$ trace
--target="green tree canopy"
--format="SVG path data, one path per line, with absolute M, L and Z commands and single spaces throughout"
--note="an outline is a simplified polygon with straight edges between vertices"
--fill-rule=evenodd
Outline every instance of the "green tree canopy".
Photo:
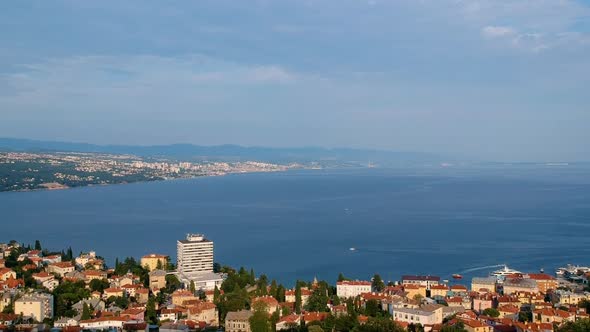
M 380 292 L 384 290 L 385 288 L 385 284 L 379 274 L 375 274 L 373 277 L 372 282 L 372 289 L 377 292 Z

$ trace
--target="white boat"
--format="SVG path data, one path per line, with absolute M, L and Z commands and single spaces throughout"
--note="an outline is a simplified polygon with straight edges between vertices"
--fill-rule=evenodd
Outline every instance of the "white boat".
M 502 269 L 498 270 L 492 272 L 491 275 L 496 277 L 499 280 L 504 280 L 506 276 L 514 274 L 519 274 L 523 273 L 517 270 L 511 269 L 506 265 L 504 265 Z
M 584 272 L 582 273 L 590 272 L 590 267 L 569 264 L 565 267 L 561 267 L 557 269 L 556 274 L 556 275 L 561 276 L 573 274 L 575 274 L 579 271 Z
M 351 251 L 356 251 L 356 248 L 352 247 L 348 249 Z

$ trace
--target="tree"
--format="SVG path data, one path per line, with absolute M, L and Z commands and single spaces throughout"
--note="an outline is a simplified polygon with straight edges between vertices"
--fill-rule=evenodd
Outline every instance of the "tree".
M 327 283 L 322 281 L 323 282 L 319 282 L 317 286 L 309 297 L 306 305 L 305 306 L 306 311 L 315 311 L 324 312 L 329 311 L 327 305 L 329 301 L 329 295 L 328 287 Z
M 97 291 L 101 293 L 107 288 L 109 287 L 109 284 L 107 280 L 103 279 L 94 279 L 90 281 L 89 286 L 92 291 Z
M 213 272 L 216 273 L 220 273 L 221 271 L 221 265 L 219 263 L 215 262 L 214 261 L 213 268 Z
M 297 283 L 295 290 L 295 312 L 298 314 L 302 313 L 301 312 L 302 302 L 301 291 L 301 287 L 299 283 Z
M 321 326 L 317 325 L 312 325 L 308 327 L 308 332 L 324 332 L 324 331 Z
M 441 331 L 442 332 L 466 332 L 468 331 L 464 328 L 464 324 L 462 322 L 458 322 L 452 325 L 448 325 L 446 324 L 442 326 Z
M 337 281 L 340 282 L 347 280 L 349 280 L 342 274 L 344 273 L 339 273 Z
M 91 310 L 89 306 L 85 301 L 83 304 L 83 308 L 81 316 L 81 320 L 87 320 L 91 318 Z
M 384 290 L 385 289 L 385 285 L 382 279 L 379 274 L 375 274 L 373 277 L 372 284 L 372 289 L 377 292 L 380 292 Z
M 355 332 L 402 332 L 405 330 L 398 325 L 392 320 L 388 318 L 380 317 L 378 318 L 370 318 L 365 324 L 356 326 L 353 330 Z
M 170 274 L 165 276 L 166 284 L 166 292 L 169 294 L 173 293 L 173 292 L 179 288 L 181 284 L 177 277 L 174 275 Z
M 196 289 L 195 288 L 195 284 L 193 280 L 191 280 L 190 283 L 190 288 L 189 288 L 191 292 L 192 293 L 194 294 Z
M 377 314 L 380 310 L 378 301 L 373 299 L 369 299 L 365 304 L 365 312 L 367 316 L 373 317 L 377 316 Z
M 156 302 L 154 297 L 150 296 L 146 305 L 145 318 L 146 321 L 150 324 L 157 324 L 157 316 L 155 302 Z
M 158 270 L 162 270 L 163 268 L 162 260 L 160 259 L 157 260 L 156 269 Z
M 218 303 L 220 299 L 221 293 L 218 287 L 216 286 L 215 285 L 214 291 L 214 295 L 213 302 L 217 304 Z
M 40 251 L 42 250 L 42 248 L 41 244 L 39 240 L 35 240 L 35 242 L 34 249 Z
M 493 308 L 487 308 L 481 313 L 484 315 L 491 317 L 498 317 L 500 316 L 500 312 L 497 309 Z
M 271 332 L 271 328 L 268 316 L 266 309 L 266 305 L 262 302 L 258 302 L 254 307 L 254 311 L 252 315 L 249 320 L 250 326 L 252 332 Z
M 588 319 L 581 319 L 575 322 L 568 322 L 559 327 L 556 331 L 557 332 L 585 332 L 590 331 L 590 320 Z

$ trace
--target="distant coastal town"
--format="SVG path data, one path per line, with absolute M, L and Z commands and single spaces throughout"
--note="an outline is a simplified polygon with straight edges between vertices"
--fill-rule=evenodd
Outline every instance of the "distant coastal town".
M 90 251 L 74 255 L 71 247 L 56 252 L 43 247 L 41 241 L 26 245 L 14 240 L 0 244 L 0 331 L 34 331 L 127 330 L 261 332 L 290 331 L 357 331 L 364 332 L 394 331 L 543 332 L 588 331 L 590 327 L 589 313 L 590 307 L 590 267 L 568 265 L 551 274 L 540 271 L 518 271 L 505 266 L 489 274 L 467 280 L 458 274 L 447 277 L 428 275 L 404 275 L 397 281 L 385 281 L 377 273 L 364 280 L 350 280 L 341 273 L 334 281 L 314 280 L 297 280 L 289 287 L 245 267 L 237 269 L 214 262 L 214 243 L 201 234 L 189 234 L 176 242 L 177 258 L 173 263 L 167 255 L 148 252 L 137 260 L 131 257 L 116 260 L 114 266 L 108 266 L 98 252 Z
M 192 178 L 202 176 L 219 176 L 234 173 L 273 172 L 302 168 L 318 168 L 320 165 L 292 163 L 283 165 L 271 163 L 252 161 L 220 162 L 221 161 L 201 162 L 178 161 L 165 159 L 147 158 L 131 155 L 63 152 L 47 153 L 19 152 L 0 152 L 0 191 L 24 191 L 50 189 L 64 189 L 83 186 L 115 184 L 185 178 Z

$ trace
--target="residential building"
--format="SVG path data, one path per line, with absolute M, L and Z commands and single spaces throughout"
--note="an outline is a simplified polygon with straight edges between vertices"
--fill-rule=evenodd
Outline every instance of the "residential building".
M 418 308 L 393 308 L 393 319 L 396 321 L 417 324 L 422 324 L 422 326 L 428 325 L 441 324 L 443 321 L 443 306 L 439 305 L 425 305 Z
M 33 294 L 28 294 L 20 298 L 14 302 L 14 312 L 17 314 L 32 318 L 38 322 L 42 322 L 45 318 L 52 319 L 53 317 L 53 297 L 51 294 L 39 293 L 35 293 Z
M 152 271 L 158 269 L 165 269 L 168 264 L 168 256 L 164 255 L 156 254 L 150 254 L 142 257 L 140 263 L 141 261 L 141 265 L 149 271 Z
M 191 305 L 188 309 L 188 319 L 196 321 L 203 322 L 210 326 L 218 326 L 219 324 L 218 316 L 218 312 L 217 308 L 215 304 L 210 302 L 200 302 L 195 305 Z
M 92 260 L 96 259 L 96 253 L 95 251 L 91 251 L 87 253 L 83 253 L 79 256 L 75 258 L 75 264 L 80 267 L 83 268 Z
M 544 294 L 548 293 L 548 291 L 557 289 L 558 285 L 557 279 L 547 274 L 541 273 L 530 273 L 525 275 L 524 274 L 524 278 L 528 278 L 536 281 L 537 286 L 539 291 Z
M 441 284 L 437 285 L 434 285 L 430 287 L 430 296 L 431 298 L 440 297 L 446 297 L 449 290 L 449 287 L 446 285 Z
M 242 310 L 238 311 L 228 312 L 225 319 L 225 332 L 251 332 L 249 320 L 254 313 L 248 310 Z
M 191 274 L 197 272 L 213 272 L 213 242 L 207 239 L 201 234 L 188 234 L 185 240 L 177 240 L 177 269 L 180 274 Z
M 290 315 L 284 316 L 280 318 L 278 322 L 276 324 L 276 331 L 285 330 L 292 329 L 290 328 L 298 327 L 301 323 L 301 316 L 297 314 L 292 314 Z
M 9 279 L 16 279 L 16 272 L 9 268 L 0 268 L 0 280 L 2 281 L 6 281 Z
M 278 310 L 279 310 L 279 304 L 277 300 L 273 297 L 271 296 L 261 296 L 259 297 L 253 298 L 251 302 L 251 309 L 254 310 L 258 308 L 258 306 L 263 306 L 268 313 L 270 315 L 271 315 Z
M 207 239 L 201 234 L 188 234 L 185 240 L 177 240 L 177 271 L 179 280 L 185 284 L 188 284 L 193 281 L 197 290 L 213 290 L 216 286 L 220 287 L 225 277 L 223 274 L 213 272 L 213 262 L 214 246 L 212 241 Z
M 347 298 L 354 297 L 358 296 L 363 293 L 371 292 L 372 288 L 371 285 L 373 284 L 369 281 L 360 281 L 341 281 L 337 282 L 337 287 L 336 285 L 337 293 L 337 297 Z
M 106 330 L 115 329 L 122 330 L 123 326 L 127 319 L 123 317 L 108 316 L 92 319 L 86 320 L 82 320 L 79 322 L 79 326 L 84 329 L 102 330 Z
M 54 273 L 62 277 L 63 277 L 68 273 L 73 272 L 75 269 L 74 265 L 70 262 L 59 262 L 57 263 L 51 264 L 47 266 L 47 272 L 52 273 Z
M 469 332 L 491 332 L 493 331 L 493 327 L 475 319 L 461 319 L 464 325 L 464 329 Z
M 582 300 L 586 300 L 590 299 L 590 293 L 587 292 L 583 293 L 576 293 L 569 291 L 561 290 L 557 290 L 552 293 L 552 299 L 560 305 L 578 305 Z
M 474 291 L 482 293 L 492 292 L 496 292 L 496 286 L 497 278 L 495 277 L 473 277 L 472 280 L 471 286 L 471 290 Z
M 154 270 L 149 273 L 149 288 L 152 290 L 159 290 L 166 287 L 166 275 L 167 273 L 163 270 Z
M 427 289 L 425 285 L 417 284 L 407 284 L 403 286 L 404 292 L 406 293 L 406 297 L 409 299 L 414 299 L 418 297 L 418 295 L 421 299 L 426 297 Z
M 507 277 L 503 284 L 503 294 L 507 295 L 519 292 L 524 292 L 537 293 L 539 290 L 536 281 L 532 279 L 518 278 L 509 278 Z
M 405 275 L 403 276 L 402 277 L 402 285 L 416 285 L 425 286 L 427 290 L 428 288 L 429 290 L 431 286 L 438 285 L 440 282 L 440 277 L 436 276 L 428 276 L 409 275 Z
M 302 287 L 301 290 L 301 295 L 302 305 L 305 306 L 308 302 L 310 296 L 311 296 L 312 292 L 306 287 Z M 295 289 L 290 289 L 285 292 L 285 302 L 289 302 L 292 303 L 296 302 L 295 291 Z

